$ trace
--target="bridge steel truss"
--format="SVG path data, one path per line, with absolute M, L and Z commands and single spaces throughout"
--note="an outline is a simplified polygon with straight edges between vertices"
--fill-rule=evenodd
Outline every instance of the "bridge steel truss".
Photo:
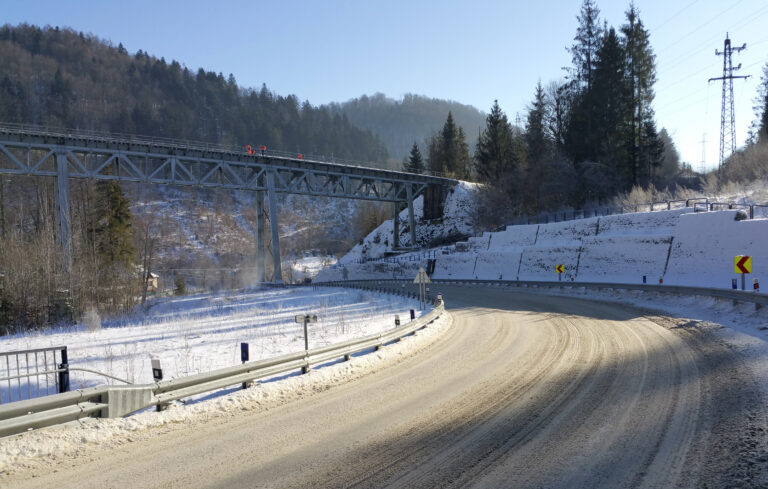
M 78 178 L 169 185 L 256 191 L 257 219 L 257 262 L 260 280 L 264 282 L 264 192 L 268 198 L 274 271 L 272 282 L 282 282 L 281 263 L 277 219 L 277 194 L 284 193 L 388 202 L 393 202 L 395 216 L 403 204 L 408 206 L 411 243 L 417 243 L 413 200 L 432 185 L 449 186 L 457 182 L 446 178 L 332 163 L 305 158 L 299 155 L 249 154 L 242 150 L 204 144 L 96 134 L 62 133 L 17 127 L 0 126 L 0 174 L 54 177 L 57 226 L 57 234 L 68 268 L 72 255 L 69 178 Z M 392 241 L 399 244 L 399 235 Z

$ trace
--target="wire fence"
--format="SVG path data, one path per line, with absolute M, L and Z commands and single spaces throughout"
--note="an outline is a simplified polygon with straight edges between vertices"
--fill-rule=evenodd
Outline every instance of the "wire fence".
M 598 207 L 549 213 L 542 213 L 535 216 L 522 216 L 505 225 L 494 227 L 474 236 L 479 237 L 486 232 L 496 232 L 503 231 L 512 226 L 534 224 L 546 224 L 629 213 L 667 211 L 677 209 L 692 208 L 694 212 L 706 212 L 730 209 L 737 209 L 744 210 L 749 219 L 755 219 L 768 218 L 768 203 L 762 204 L 743 204 L 728 202 L 716 202 L 703 197 L 698 198 L 658 201 L 627 206 Z M 343 264 L 337 263 L 332 268 L 342 268 L 347 264 L 380 263 L 399 263 L 435 259 L 437 254 L 451 252 L 450 246 L 438 249 L 413 252 L 400 255 L 374 258 L 358 258 Z

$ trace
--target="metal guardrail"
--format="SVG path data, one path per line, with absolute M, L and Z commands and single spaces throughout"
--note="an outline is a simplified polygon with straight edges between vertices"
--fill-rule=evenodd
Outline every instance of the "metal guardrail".
M 539 281 L 475 280 L 465 279 L 431 279 L 432 284 L 481 285 L 494 285 L 521 288 L 580 288 L 596 290 L 610 289 L 623 290 L 631 290 L 679 295 L 701 296 L 733 301 L 753 303 L 760 306 L 768 305 L 768 294 L 758 292 L 686 286 L 646 284 L 631 284 L 600 282 Z M 314 285 L 325 285 L 340 286 L 344 283 L 355 284 L 383 291 L 392 291 L 384 286 L 388 284 L 412 284 L 412 280 L 394 279 L 372 279 L 370 280 L 353 280 L 344 282 L 338 281 L 318 283 Z
M 634 212 L 652 212 L 685 208 L 693 208 L 695 212 L 702 212 L 729 209 L 742 209 L 748 212 L 750 220 L 767 214 L 763 209 L 768 209 L 768 204 L 740 204 L 729 202 L 715 202 L 704 197 L 679 200 L 659 201 L 627 206 L 603 207 L 596 207 L 577 210 L 538 214 L 534 216 L 522 216 L 505 225 L 494 228 L 490 231 L 498 231 L 505 230 L 508 226 L 532 224 L 544 224 L 569 221 L 588 218 L 623 214 Z
M 409 335 L 433 322 L 444 312 L 444 303 L 437 302 L 433 310 L 423 316 L 392 330 L 337 344 L 225 368 L 190 376 L 150 384 L 126 386 L 104 386 L 78 390 L 36 399 L 18 401 L 0 406 L 0 438 L 43 427 L 75 421 L 87 417 L 121 417 L 152 406 L 163 407 L 172 401 L 238 384 L 246 383 L 261 378 L 295 370 L 309 371 L 312 365 L 322 364 L 341 357 L 348 361 L 351 355 L 378 348 Z

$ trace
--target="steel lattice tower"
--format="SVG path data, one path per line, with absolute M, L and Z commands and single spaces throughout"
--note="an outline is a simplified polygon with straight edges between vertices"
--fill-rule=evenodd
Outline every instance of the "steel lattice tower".
M 736 48 L 732 47 L 727 33 L 724 42 L 724 48 L 722 52 L 716 49 L 715 53 L 719 56 L 723 55 L 723 76 L 715 78 L 710 78 L 709 82 L 717 80 L 723 80 L 722 91 L 721 124 L 720 137 L 720 153 L 719 168 L 721 168 L 726 158 L 726 147 L 731 151 L 727 155 L 734 153 L 736 148 L 735 133 L 735 118 L 733 88 L 733 79 L 738 78 L 746 79 L 750 76 L 734 76 L 732 72 L 737 71 L 741 68 L 741 64 L 735 67 L 732 65 L 732 55 L 734 51 L 738 53 L 746 48 L 746 44 Z

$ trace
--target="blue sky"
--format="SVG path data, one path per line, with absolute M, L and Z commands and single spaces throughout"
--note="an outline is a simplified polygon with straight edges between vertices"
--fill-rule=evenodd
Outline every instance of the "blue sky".
M 68 1 L 4 1 L 2 22 L 71 27 L 123 45 L 132 53 L 140 49 L 167 60 L 175 59 L 193 70 L 199 68 L 234 75 L 241 86 L 260 87 L 262 83 L 281 95 L 293 94 L 316 105 L 379 92 L 397 99 L 407 92 L 453 100 L 488 111 L 495 98 L 513 121 L 518 112 L 523 119 L 537 82 L 561 80 L 571 59 L 566 49 L 572 42 L 581 1 L 416 1 L 258 1 L 180 2 L 133 0 L 129 2 L 72 0 Z M 683 158 L 699 170 L 702 159 L 702 140 L 706 134 L 704 153 L 707 169 L 716 166 L 718 160 L 722 83 L 706 81 L 722 75 L 722 57 L 715 56 L 715 49 L 722 50 L 726 31 L 736 47 L 746 42 L 747 49 L 734 57 L 734 65 L 742 63 L 740 74 L 752 74 L 752 79 L 733 81 L 736 106 L 737 144 L 743 144 L 754 115 L 752 106 L 763 67 L 768 61 L 768 4 L 763 0 L 684 0 L 678 1 L 636 0 L 643 22 L 650 31 L 652 46 L 657 56 L 656 121 L 670 132 Z M 597 1 L 603 19 L 617 28 L 623 23 L 628 2 Z

